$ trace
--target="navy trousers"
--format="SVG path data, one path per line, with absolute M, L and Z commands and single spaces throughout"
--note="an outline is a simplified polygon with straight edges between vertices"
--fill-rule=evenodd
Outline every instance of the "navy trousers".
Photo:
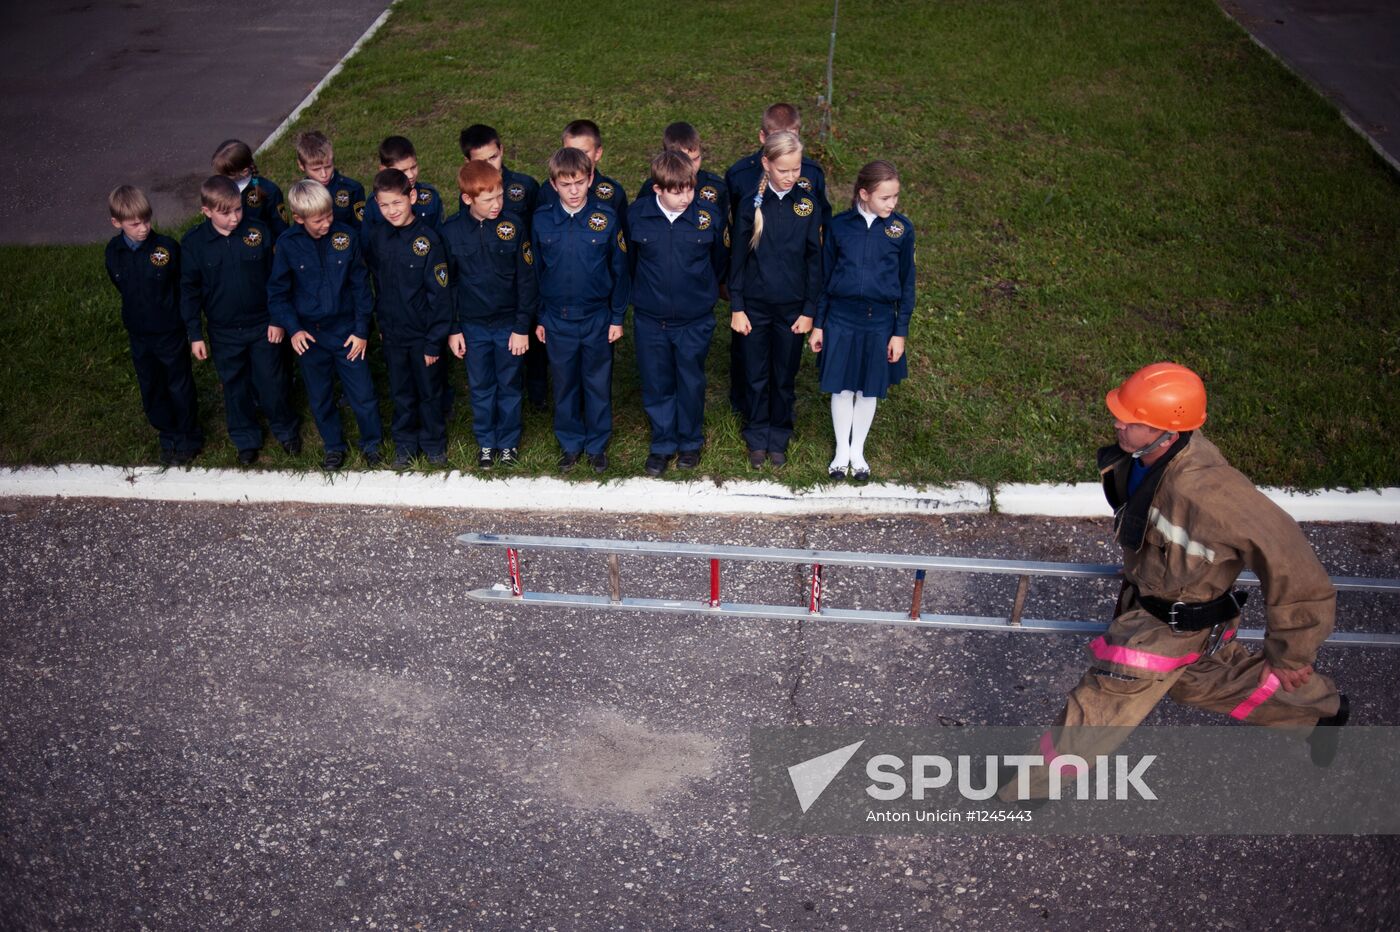
M 639 313 L 633 318 L 643 405 L 652 429 L 650 453 L 667 455 L 679 452 L 699 451 L 704 439 L 705 362 L 715 327 L 713 314 L 684 323 L 666 322 Z
M 300 421 L 289 402 L 289 375 L 285 362 L 286 344 L 273 344 L 267 341 L 267 325 L 209 331 L 212 362 L 222 383 L 226 422 L 230 439 L 238 450 L 260 449 L 264 441 L 258 418 L 259 409 L 266 415 L 275 438 L 287 443 L 299 434 Z
M 440 347 L 437 360 L 432 366 L 425 365 L 422 343 L 416 341 L 409 345 L 384 345 L 393 409 L 391 433 L 397 453 L 439 455 L 446 452 L 446 429 L 442 394 L 447 364 L 444 354 L 445 347 Z
M 748 449 L 785 452 L 793 432 L 796 400 L 795 382 L 806 336 L 792 333 L 790 329 L 802 312 L 803 304 L 771 305 L 748 300 L 745 309 L 753 330 L 742 339 L 747 407 L 742 434 Z
M 745 381 L 746 354 L 744 345 L 747 337 L 731 329 L 729 333 L 730 365 L 730 382 L 729 395 L 731 407 L 742 418 L 746 416 L 748 406 L 747 393 L 747 385 Z
M 376 396 L 367 360 L 364 356 L 354 361 L 347 360 L 348 348 L 343 345 L 350 333 L 348 328 L 304 322 L 303 326 L 317 341 L 309 345 L 306 352 L 299 357 L 310 408 L 326 450 L 344 452 L 347 447 L 334 390 L 334 381 L 338 375 L 343 393 L 353 412 L 359 428 L 361 450 L 367 453 L 378 452 L 382 443 L 382 429 Z
M 132 359 L 145 414 L 151 426 L 158 431 L 161 448 L 170 452 L 194 454 L 203 446 L 203 436 L 198 421 L 196 392 L 193 378 L 189 345 L 183 332 L 157 336 L 129 335 Z
M 604 452 L 610 439 L 612 427 L 611 387 L 613 353 L 607 338 L 609 315 L 604 309 L 582 318 L 562 318 L 547 310 L 542 319 L 546 334 L 546 344 L 555 399 L 554 432 L 562 450 L 566 452 L 594 454 Z
M 511 355 L 508 344 L 512 333 L 511 326 L 489 327 L 467 322 L 462 326 L 467 346 L 465 361 L 471 397 L 474 435 L 480 447 L 497 449 L 519 447 L 522 431 L 522 356 Z

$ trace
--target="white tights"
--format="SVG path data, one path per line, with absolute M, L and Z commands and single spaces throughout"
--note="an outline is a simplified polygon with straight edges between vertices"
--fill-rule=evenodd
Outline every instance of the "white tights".
M 852 467 L 857 470 L 868 470 L 868 465 L 864 457 L 864 444 L 873 421 L 878 399 L 864 396 L 861 392 L 843 391 L 832 395 L 831 404 L 832 419 L 836 441 L 836 452 L 829 468 L 834 470 Z

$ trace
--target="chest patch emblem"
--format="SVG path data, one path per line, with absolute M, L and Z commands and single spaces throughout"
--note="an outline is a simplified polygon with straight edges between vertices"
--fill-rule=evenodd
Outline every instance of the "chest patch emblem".
M 793 210 L 796 215 L 800 217 L 808 217 L 813 213 L 814 205 L 811 199 L 804 197 L 793 201 Z
M 350 195 L 348 191 L 344 189 L 338 189 L 335 193 L 334 201 L 336 207 L 345 208 L 350 206 Z
M 516 229 L 514 224 L 508 221 L 503 221 L 498 224 L 496 228 L 496 235 L 503 241 L 510 241 L 514 239 L 516 235 Z
M 704 185 L 697 191 L 698 195 L 702 200 L 714 203 L 718 201 L 718 191 L 713 185 Z
M 157 246 L 153 250 L 150 256 L 150 261 L 153 266 L 160 268 L 167 266 L 171 259 L 171 254 L 164 246 Z
M 711 214 L 704 209 L 697 211 L 697 225 L 700 230 L 707 230 L 712 226 L 713 220 Z
M 511 183 L 507 189 L 507 197 L 513 201 L 523 201 L 525 197 L 525 189 L 522 183 Z
M 893 220 L 886 226 L 885 231 L 886 235 L 892 239 L 899 239 L 904 235 L 905 229 L 904 225 L 899 221 Z
M 414 254 L 421 257 L 427 255 L 431 247 L 429 240 L 424 236 L 419 236 L 414 239 L 411 245 L 412 250 Z
M 608 226 L 608 219 L 606 215 L 600 212 L 594 212 L 589 216 L 588 221 L 589 228 L 597 233 L 606 230 Z
M 249 247 L 255 247 L 259 245 L 263 242 L 263 233 L 259 228 L 253 227 L 249 227 L 242 241 Z
M 597 197 L 601 200 L 607 201 L 612 199 L 615 193 L 613 185 L 606 182 L 601 182 L 596 185 L 594 190 Z
M 337 232 L 332 234 L 331 241 L 332 248 L 338 251 L 344 251 L 348 249 L 350 245 L 350 236 L 343 232 Z

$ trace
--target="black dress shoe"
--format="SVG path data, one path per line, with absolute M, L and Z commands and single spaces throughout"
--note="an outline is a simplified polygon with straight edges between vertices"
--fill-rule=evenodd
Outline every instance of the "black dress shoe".
M 1345 694 L 1341 694 L 1338 712 L 1332 716 L 1320 719 L 1307 740 L 1310 747 L 1310 757 L 1315 766 L 1329 768 L 1336 758 L 1340 736 L 1340 728 L 1348 723 L 1350 711 L 1349 700 Z
M 845 481 L 847 477 L 847 467 L 829 467 L 828 475 L 830 480 L 837 481 Z
M 787 461 L 787 457 L 785 451 L 769 451 L 769 459 L 774 467 L 781 467 L 785 465 Z
M 870 479 L 871 473 L 869 467 L 863 467 L 854 470 L 852 474 L 853 481 L 860 483 L 865 483 Z
M 364 452 L 365 461 L 367 468 L 377 468 L 383 463 L 383 456 L 380 450 L 376 450 Z
M 173 449 L 162 448 L 159 455 L 159 463 L 163 466 L 170 467 L 174 462 L 175 453 Z
M 396 451 L 395 456 L 391 464 L 391 468 L 397 471 L 401 471 L 407 469 L 411 466 L 414 457 L 413 454 L 405 450 Z
M 581 454 L 578 452 L 564 452 L 560 457 L 557 464 L 558 470 L 562 473 L 570 472 L 577 464 Z
M 442 467 L 448 465 L 448 457 L 446 452 L 429 454 L 426 458 L 429 465 L 435 467 Z
M 494 463 L 493 448 L 484 447 L 480 447 L 476 466 L 480 469 L 491 469 Z
M 609 461 L 606 451 L 593 454 L 589 454 L 589 462 L 595 473 L 600 474 L 604 473 L 608 469 Z
M 283 450 L 290 455 L 299 455 L 303 450 L 303 442 L 301 436 L 297 435 L 289 440 L 279 442 Z
M 344 451 L 327 451 L 324 456 L 322 464 L 322 470 L 333 472 L 340 470 L 344 464 L 346 455 Z
M 748 451 L 748 460 L 750 467 L 757 469 L 763 466 L 769 455 L 768 451 L 764 450 L 751 450 Z
M 700 451 L 694 450 L 692 451 L 683 451 L 678 455 L 676 464 L 678 469 L 693 469 L 697 467 L 700 461 Z
M 654 477 L 659 477 L 666 471 L 669 459 L 669 456 L 664 454 L 650 454 L 646 460 L 644 469 L 647 475 Z
M 240 465 L 245 466 L 249 466 L 257 461 L 260 451 L 256 448 L 240 449 L 237 454 L 237 460 Z
M 172 452 L 171 465 L 177 467 L 182 467 L 188 465 L 198 454 L 200 450 L 190 451 L 177 451 Z

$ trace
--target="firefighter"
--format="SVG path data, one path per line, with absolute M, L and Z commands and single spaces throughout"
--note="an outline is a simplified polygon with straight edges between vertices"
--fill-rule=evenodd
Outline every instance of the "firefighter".
M 1223 713 L 1246 724 L 1315 727 L 1307 738 L 1314 764 L 1328 766 L 1336 754 L 1338 728 L 1349 718 L 1348 702 L 1331 680 L 1313 670 L 1318 648 L 1333 631 L 1336 591 L 1298 525 L 1233 467 L 1199 430 L 1206 419 L 1206 392 L 1201 378 L 1184 366 L 1163 361 L 1139 370 L 1106 396 L 1118 442 L 1097 452 L 1105 494 L 1114 511 L 1115 537 L 1123 549 L 1123 586 L 1109 630 L 1088 644 L 1090 667 L 1070 694 L 1056 726 L 1042 737 L 1038 750 L 1048 765 L 1031 771 L 1028 798 L 1045 798 L 1055 756 L 1072 754 L 1089 761 L 1108 752 L 1166 696 L 1178 702 Z M 1262 653 L 1253 653 L 1234 640 L 1246 594 L 1233 589 L 1243 569 L 1253 569 L 1262 583 L 1267 625 Z M 1013 780 L 1002 785 L 1001 799 L 1016 800 L 1019 789 Z M 1126 726 L 1112 732 L 1071 726 Z

